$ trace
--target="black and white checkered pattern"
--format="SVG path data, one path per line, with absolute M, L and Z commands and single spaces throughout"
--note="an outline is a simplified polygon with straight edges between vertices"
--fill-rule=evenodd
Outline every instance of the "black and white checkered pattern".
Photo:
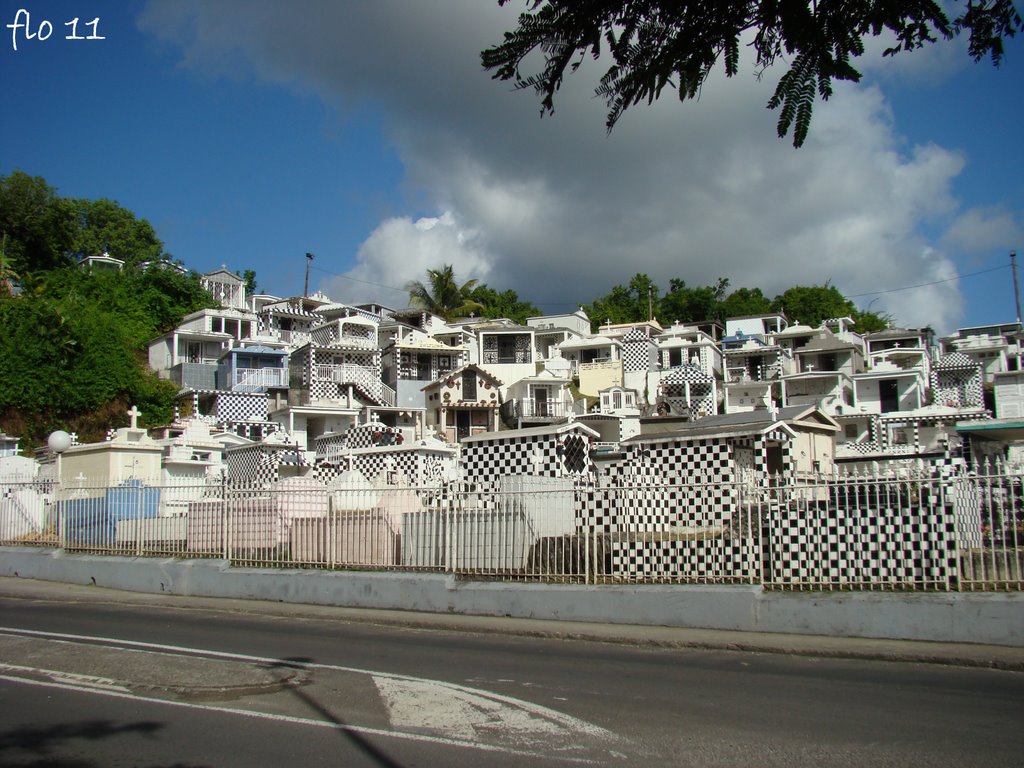
M 546 477 L 562 477 L 576 475 L 590 475 L 593 471 L 593 463 L 589 455 L 589 436 L 574 430 L 517 436 L 514 429 L 506 434 L 500 434 L 491 439 L 463 443 L 460 461 L 463 478 L 469 483 L 486 485 L 501 475 L 532 475 Z
M 360 472 L 367 480 L 405 487 L 429 488 L 439 486 L 445 479 L 455 473 L 457 465 L 456 451 L 452 449 L 413 446 L 405 448 L 369 448 L 355 449 L 340 456 L 332 463 L 318 463 L 315 470 L 315 477 L 322 482 L 329 483 L 346 471 L 353 470 Z
M 981 407 L 983 403 L 983 379 L 981 366 L 969 357 L 961 353 L 952 353 L 942 358 L 933 368 L 931 374 L 931 383 L 934 403 L 941 405 L 948 405 L 956 407 Z
M 659 358 L 659 351 L 656 344 L 643 329 L 635 328 L 622 338 L 622 364 L 624 373 L 653 370 Z
M 304 452 L 297 446 L 274 442 L 270 443 L 264 442 L 230 449 L 225 452 L 225 461 L 228 471 L 228 476 L 233 483 L 256 488 L 265 488 L 281 479 L 281 468 L 285 465 L 300 467 L 306 466 Z
M 212 414 L 223 424 L 230 426 L 240 422 L 264 422 L 268 420 L 268 408 L 269 400 L 266 393 L 219 392 L 214 399 L 214 410 Z
M 772 510 L 770 529 L 772 533 L 765 581 L 770 584 L 823 583 L 943 583 L 955 575 L 957 567 L 954 524 L 950 508 L 943 515 L 937 498 L 915 509 L 909 496 L 898 505 L 888 506 L 884 497 L 858 499 L 856 494 L 845 493 L 831 504 L 815 508 L 778 506 Z

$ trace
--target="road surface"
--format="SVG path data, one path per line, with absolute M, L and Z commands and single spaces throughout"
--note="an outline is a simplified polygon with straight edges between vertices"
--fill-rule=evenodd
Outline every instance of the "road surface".
M 1024 752 L 1024 673 L 921 664 L 650 647 L 389 626 L 336 617 L 328 608 L 307 617 L 238 608 L 238 601 L 203 601 L 201 609 L 124 600 L 83 600 L 70 597 L 0 597 L 0 764 L 27 766 L 260 766 L 264 765 L 467 766 L 561 765 L 714 766 L 1019 766 Z

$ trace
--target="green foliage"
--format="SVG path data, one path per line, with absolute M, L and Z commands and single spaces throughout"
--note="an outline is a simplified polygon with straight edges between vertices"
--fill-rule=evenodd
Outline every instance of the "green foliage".
M 618 285 L 613 287 L 610 293 L 583 307 L 591 320 L 594 330 L 605 324 L 619 324 L 648 321 L 652 310 L 657 310 L 659 291 L 647 274 L 637 273 L 627 286 Z
M 660 314 L 666 323 L 675 322 L 689 323 L 707 320 L 719 319 L 721 306 L 730 281 L 721 277 L 716 285 L 691 288 L 681 279 L 670 279 L 669 290 L 661 301 Z
M 256 272 L 252 269 L 246 269 L 240 276 L 244 281 L 244 285 L 246 296 L 251 296 L 258 293 L 259 290 L 256 279 Z
M 760 288 L 751 289 L 743 287 L 737 289 L 728 295 L 720 305 L 718 317 L 722 319 L 730 317 L 740 317 L 765 314 L 771 311 L 771 300 L 763 294 Z
M 508 318 L 519 324 L 524 324 L 528 317 L 541 315 L 541 311 L 532 303 L 520 300 L 517 293 L 513 290 L 497 291 L 484 284 L 475 287 L 469 294 L 469 299 L 483 306 L 482 316 L 488 318 Z
M 855 322 L 855 330 L 861 334 L 872 333 L 884 330 L 890 327 L 892 318 L 888 315 L 882 315 L 868 311 L 864 311 L 857 309 L 852 316 Z
M 136 404 L 149 424 L 166 422 L 172 413 L 176 386 L 156 378 L 147 368 L 145 352 L 150 339 L 176 326 L 184 315 L 214 303 L 195 275 L 183 275 L 176 270 L 153 267 L 143 272 L 131 268 L 123 271 L 89 271 L 76 268 L 59 269 L 37 274 L 30 289 L 15 297 L 0 295 L 0 322 L 6 333 L 0 335 L 0 423 L 16 422 L 27 446 L 42 443 L 51 429 L 82 421 L 85 414 L 109 410 L 110 403 Z M 84 434 L 83 439 L 98 439 L 101 434 Z
M 728 77 L 738 73 L 740 41 L 750 38 L 758 74 L 780 60 L 789 64 L 767 106 L 780 111 L 777 129 L 781 138 L 792 129 L 794 146 L 802 146 L 807 134 L 815 101 L 831 97 L 833 80 L 859 82 L 861 74 L 850 62 L 865 53 L 864 39 L 885 35 L 897 41 L 884 55 L 911 50 L 966 32 L 969 38 L 968 53 L 976 62 L 987 55 L 997 65 L 1003 56 L 1003 40 L 1024 29 L 1024 21 L 1010 0 L 972 2 L 952 21 L 935 0 L 855 0 L 851 2 L 783 2 L 776 0 L 725 3 L 714 0 L 527 0 L 527 12 L 519 15 L 517 29 L 505 33 L 503 42 L 481 52 L 482 64 L 496 79 L 515 82 L 516 87 L 533 89 L 541 98 L 541 114 L 554 112 L 554 98 L 567 72 L 575 72 L 587 57 L 597 59 L 607 51 L 612 61 L 595 92 L 609 108 L 605 127 L 610 131 L 628 107 L 658 99 L 666 87 L 676 91 L 681 101 L 696 99 L 720 60 Z M 534 61 L 534 52 L 542 54 L 543 68 L 525 76 L 519 68 Z
M 165 257 L 163 246 L 149 222 L 144 219 L 137 219 L 132 212 L 107 199 L 93 200 L 75 199 L 71 201 L 75 215 L 77 229 L 72 248 L 75 253 L 86 255 L 99 255 L 107 252 L 114 257 L 124 261 L 127 268 L 143 262 L 160 260 Z
M 5 268 L 23 279 L 31 273 L 68 265 L 70 261 L 68 254 L 73 244 L 75 233 L 74 208 L 69 201 L 57 196 L 56 192 L 42 177 L 32 177 L 20 171 L 15 171 L 8 176 L 0 177 L 0 241 L 3 247 Z
M 7 237 L 6 232 L 0 236 L 0 294 L 5 295 L 11 295 L 14 291 L 14 282 L 20 280 L 20 275 L 12 268 L 10 259 L 7 254 L 6 245 Z
M 800 323 L 816 328 L 822 321 L 830 318 L 849 317 L 855 321 L 855 328 L 860 334 L 883 330 L 889 326 L 889 318 L 875 313 L 858 309 L 854 303 L 845 297 L 833 286 L 826 284 L 819 286 L 794 286 L 775 298 L 771 309 L 784 312 L 791 324 Z
M 484 307 L 470 297 L 477 284 L 476 280 L 472 279 L 460 284 L 456 280 L 452 265 L 445 265 L 439 269 L 427 269 L 427 284 L 417 281 L 410 282 L 406 285 L 411 305 L 420 307 L 448 321 L 482 311 Z
M 818 326 L 824 319 L 851 316 L 856 309 L 852 302 L 848 300 L 834 287 L 827 284 L 819 286 L 793 286 L 774 299 L 772 306 L 773 311 L 783 312 L 792 324 L 799 323 L 813 327 Z
M 792 325 L 798 321 L 816 328 L 823 320 L 836 317 L 852 317 L 857 332 L 866 333 L 886 329 L 890 323 L 889 317 L 859 309 L 833 286 L 795 286 L 771 300 L 758 288 L 741 287 L 727 294 L 729 280 L 721 277 L 715 285 L 690 287 L 682 279 L 674 278 L 669 281 L 669 290 L 659 299 L 659 290 L 646 274 L 637 274 L 627 286 L 617 285 L 606 295 L 585 306 L 595 330 L 609 321 L 614 324 L 644 321 L 648 319 L 648 295 L 656 317 L 666 325 L 676 322 L 693 323 L 709 320 L 724 321 L 729 318 L 763 314 L 771 312 L 784 312 Z

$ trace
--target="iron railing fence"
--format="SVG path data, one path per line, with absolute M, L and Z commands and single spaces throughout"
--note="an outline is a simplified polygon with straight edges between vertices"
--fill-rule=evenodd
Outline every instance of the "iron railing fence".
M 0 543 L 8 545 L 41 546 L 49 547 L 60 546 L 58 532 L 57 508 L 55 504 L 55 483 L 52 479 L 16 477 L 0 481 Z
M 131 556 L 215 557 L 250 567 L 400 570 L 446 572 L 469 578 L 584 583 L 664 583 L 749 584 L 784 590 L 1024 590 L 1024 472 L 995 463 L 967 469 L 800 477 L 785 481 L 746 470 L 730 483 L 703 476 L 657 477 L 641 473 L 612 481 L 520 476 L 499 478 L 489 484 L 449 483 L 434 487 L 402 487 L 379 482 L 322 483 L 310 478 L 290 478 L 264 487 L 201 477 L 175 484 L 131 480 L 115 486 L 78 480 L 70 488 L 39 480 L 0 480 L 0 544 L 61 547 L 69 551 Z
M 959 501 L 963 513 L 957 521 L 965 541 L 961 541 L 959 587 L 964 590 L 1024 590 L 1024 470 L 1018 467 L 1008 468 L 999 463 L 984 463 L 954 482 L 951 490 Z

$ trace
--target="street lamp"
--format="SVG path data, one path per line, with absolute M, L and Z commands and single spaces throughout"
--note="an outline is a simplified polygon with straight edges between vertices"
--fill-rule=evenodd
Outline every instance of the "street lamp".
M 72 446 L 72 439 L 70 434 L 62 430 L 57 430 L 49 435 L 47 443 L 50 450 L 57 455 L 58 463 L 58 481 L 60 478 L 60 455 Z
M 62 474 L 61 455 L 71 447 L 72 443 L 72 438 L 70 434 L 62 430 L 57 430 L 49 435 L 47 442 L 48 447 L 56 456 L 57 471 L 56 486 L 54 490 L 54 502 L 58 504 L 57 499 L 58 490 L 62 487 Z M 63 526 L 60 525 L 60 515 L 58 506 L 57 518 L 58 535 L 63 536 L 62 532 Z

